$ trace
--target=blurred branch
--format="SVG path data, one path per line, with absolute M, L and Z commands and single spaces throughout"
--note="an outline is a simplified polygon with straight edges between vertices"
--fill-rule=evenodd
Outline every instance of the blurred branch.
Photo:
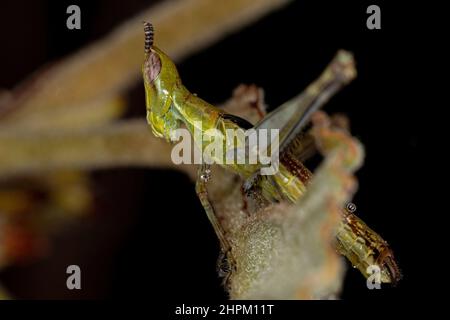
M 16 174 L 29 174 L 35 172 L 66 168 L 79 169 L 85 169 L 104 168 L 116 166 L 141 166 L 150 164 L 154 166 L 170 166 L 170 154 L 171 146 L 166 142 L 152 137 L 145 120 L 131 120 L 112 124 L 107 126 L 75 130 L 60 130 L 56 131 L 46 130 L 27 130 L 15 131 L 9 130 L 0 132 L 0 151 L 2 155 L 0 159 L 0 175 L 3 177 Z
M 67 126 L 85 126 L 115 118 L 122 112 L 123 108 L 117 101 L 119 94 L 138 80 L 140 68 L 143 60 L 143 41 L 142 20 L 151 20 L 158 31 L 157 44 L 172 57 L 178 60 L 195 51 L 199 50 L 220 38 L 226 33 L 237 29 L 274 9 L 286 4 L 290 0 L 229 0 L 225 1 L 205 0 L 182 0 L 178 1 L 165 1 L 144 11 L 138 16 L 123 24 L 105 38 L 37 74 L 7 97 L 0 100 L 0 122 L 3 127 L 15 127 L 22 126 L 43 128 Z M 70 118 L 81 119 L 74 122 L 60 120 L 60 116 Z

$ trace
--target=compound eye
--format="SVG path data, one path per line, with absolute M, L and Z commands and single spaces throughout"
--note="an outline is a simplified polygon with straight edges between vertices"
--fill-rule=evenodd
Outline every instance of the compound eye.
M 161 72 L 161 61 L 157 54 L 155 52 L 151 51 L 144 65 L 144 72 L 146 79 L 149 83 L 153 82 Z

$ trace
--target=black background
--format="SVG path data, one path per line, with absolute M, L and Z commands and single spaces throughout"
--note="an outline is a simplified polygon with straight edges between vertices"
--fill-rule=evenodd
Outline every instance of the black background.
M 417 251 L 421 251 L 418 229 L 412 226 L 421 216 L 418 148 L 421 142 L 419 120 L 418 73 L 421 69 L 419 56 L 425 40 L 417 11 L 411 12 L 412 5 L 382 1 L 311 1 L 296 1 L 179 63 L 179 70 L 186 87 L 208 101 L 218 103 L 227 99 L 239 83 L 254 83 L 265 89 L 267 105 L 273 108 L 295 95 L 316 77 L 340 48 L 352 51 L 357 59 L 358 78 L 334 98 L 325 108 L 328 113 L 341 112 L 349 116 L 353 133 L 362 141 L 366 149 L 366 161 L 358 176 L 360 187 L 355 199 L 358 215 L 389 242 L 395 253 L 405 278 L 395 287 L 383 286 L 382 290 L 368 290 L 363 277 L 355 270 L 348 268 L 342 299 L 376 299 L 395 300 L 416 295 L 430 279 L 423 276 Z M 169 171 L 133 169 L 94 171 L 99 211 L 94 218 L 72 228 L 86 233 L 80 240 L 76 235 L 62 236 L 60 245 L 56 244 L 53 257 L 34 265 L 5 270 L 0 279 L 21 298 L 129 298 L 148 299 L 152 294 L 171 302 L 226 299 L 215 272 L 215 262 L 218 251 L 217 240 L 197 199 L 191 182 L 180 173 Z M 0 4 L 0 29 L 2 45 L 0 52 L 0 87 L 12 88 L 29 74 L 43 65 L 67 56 L 108 33 L 114 26 L 147 6 L 149 1 L 115 1 L 7 1 Z M 83 289 L 80 293 L 65 290 L 65 264 L 80 264 L 83 271 Z M 126 117 L 144 116 L 144 94 L 142 85 L 139 81 L 127 94 L 132 106 Z M 69 4 L 79 4 L 82 12 L 82 30 L 69 32 L 65 26 L 67 15 L 65 11 Z M 366 29 L 366 7 L 371 4 L 380 5 L 382 13 L 382 30 Z M 423 18 L 427 11 L 420 9 Z

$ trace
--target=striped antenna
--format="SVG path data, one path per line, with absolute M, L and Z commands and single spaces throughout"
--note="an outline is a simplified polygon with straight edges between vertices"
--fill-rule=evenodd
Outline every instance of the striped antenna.
M 154 31 L 153 26 L 151 23 L 144 21 L 143 24 L 144 24 L 145 42 L 145 52 L 147 55 L 150 51 L 151 46 L 153 45 L 154 37 Z

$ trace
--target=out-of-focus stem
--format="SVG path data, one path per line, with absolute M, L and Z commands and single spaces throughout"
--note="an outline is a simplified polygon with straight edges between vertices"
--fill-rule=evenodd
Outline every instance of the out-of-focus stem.
M 128 166 L 174 167 L 174 163 L 170 160 L 171 146 L 165 140 L 153 138 L 147 124 L 144 120 L 131 120 L 91 129 L 47 131 L 40 130 L 36 131 L 0 131 L 0 175 L 3 179 L 8 176 L 66 168 L 81 169 L 89 169 Z

